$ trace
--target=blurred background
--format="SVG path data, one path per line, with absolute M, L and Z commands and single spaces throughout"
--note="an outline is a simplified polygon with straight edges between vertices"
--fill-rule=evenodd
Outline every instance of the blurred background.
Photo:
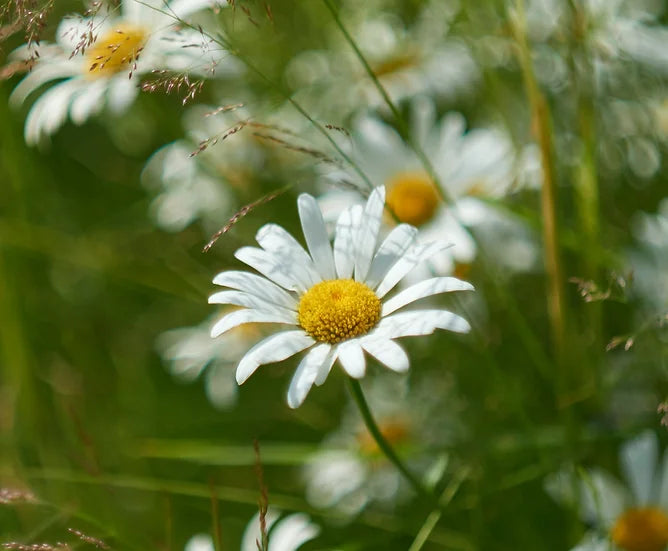
M 183 549 L 195 534 L 209 534 L 216 549 L 237 549 L 266 489 L 270 506 L 285 513 L 305 512 L 321 532 L 301 549 L 409 549 L 429 513 L 374 446 L 355 412 L 339 369 L 295 411 L 284 400 L 296 359 L 263 367 L 238 390 L 232 376 L 238 359 L 265 330 L 253 327 L 216 343 L 206 333 L 221 310 L 207 304 L 215 273 L 243 266 L 232 255 L 266 222 L 277 222 L 302 241 L 295 197 L 304 190 L 320 196 L 347 185 L 337 175 L 335 143 L 364 159 L 365 124 L 371 119 L 402 139 L 406 152 L 423 119 L 444 133 L 441 122 L 456 112 L 463 137 L 489 129 L 504 133 L 502 153 L 486 145 L 445 178 L 469 183 L 449 190 L 457 204 L 470 197 L 490 210 L 468 212 L 461 202 L 462 226 L 476 243 L 475 251 L 454 260 L 450 270 L 477 287 L 473 296 L 436 299 L 470 319 L 475 330 L 467 337 L 438 334 L 402 342 L 412 359 L 409 375 L 396 375 L 371 362 L 363 386 L 385 433 L 409 466 L 449 497 L 447 507 L 421 548 L 462 550 L 571 549 L 591 530 L 607 538 L 606 528 L 581 514 L 583 508 L 546 490 L 546 480 L 568 466 L 601 468 L 621 479 L 618 453 L 624 442 L 648 428 L 656 435 L 660 451 L 667 440 L 659 409 L 667 395 L 668 207 L 665 160 L 668 126 L 666 5 L 662 2 L 533 0 L 523 3 L 396 0 L 309 2 L 236 0 L 197 12 L 192 27 L 204 26 L 209 47 L 220 52 L 215 71 L 200 70 L 201 89 L 184 105 L 188 84 L 169 92 L 148 69 L 135 77 L 148 88 L 116 113 L 106 105 L 78 125 L 66 116 L 57 129 L 45 127 L 27 146 L 24 124 L 32 106 L 54 83 L 46 83 L 12 108 L 9 97 L 27 73 L 15 60 L 27 34 L 18 22 L 21 2 L 10 2 L 2 22 L 0 110 L 0 542 L 91 548 L 73 529 L 116 549 Z M 68 0 L 47 9 L 40 48 L 53 44 L 63 17 L 88 7 Z M 204 254 L 203 247 L 243 206 L 259 201 Z M 505 160 L 504 185 L 483 180 Z M 562 271 L 553 272 L 545 243 L 554 243 Z M 545 172 L 551 174 L 554 202 L 545 207 Z M 551 207 L 559 232 L 546 234 L 545 219 Z M 375 78 L 370 78 L 343 31 L 366 59 Z M 397 112 L 386 105 L 376 84 L 388 91 Z M 555 324 L 554 299 L 563 305 L 561 324 Z M 124 0 L 110 12 L 117 17 L 133 0 Z M 22 2 L 37 13 L 46 4 Z M 476 171 L 493 158 L 492 169 Z

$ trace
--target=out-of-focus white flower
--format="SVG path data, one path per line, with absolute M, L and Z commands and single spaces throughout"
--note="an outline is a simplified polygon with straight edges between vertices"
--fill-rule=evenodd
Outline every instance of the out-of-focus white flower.
M 571 470 L 565 470 L 549 478 L 546 482 L 546 488 L 551 495 L 560 502 L 571 505 L 578 504 L 582 519 L 597 528 L 573 550 L 582 551 L 596 551 L 609 548 L 627 551 L 664 551 L 668 543 L 668 454 L 660 461 L 657 436 L 651 431 L 647 431 L 623 445 L 620 451 L 620 459 L 625 485 L 620 484 L 615 478 L 600 469 L 589 469 L 574 480 L 575 473 Z
M 310 458 L 303 468 L 303 475 L 306 485 L 306 498 L 314 506 L 320 508 L 332 508 L 346 515 L 353 515 L 372 503 L 390 509 L 412 496 L 412 490 L 394 466 L 381 453 L 360 417 L 358 408 L 351 400 L 346 407 L 339 428 L 325 438 L 319 451 Z M 452 391 L 452 385 L 446 377 L 423 376 L 417 385 L 410 387 L 408 379 L 379 374 L 365 381 L 365 394 L 383 435 L 390 444 L 404 456 L 412 468 L 429 471 L 441 465 L 441 473 L 432 473 L 436 479 L 442 474 L 442 463 L 434 459 L 433 451 L 461 436 L 462 427 L 458 409 L 461 405 Z M 423 454 L 424 449 L 431 450 L 429 454 Z
M 234 190 L 238 188 L 247 189 L 251 172 L 260 166 L 264 159 L 263 151 L 250 132 L 236 131 L 249 117 L 243 109 L 229 104 L 230 111 L 203 105 L 196 105 L 187 109 L 183 118 L 186 134 L 184 138 L 163 146 L 149 158 L 142 174 L 142 182 L 147 188 L 159 191 L 151 206 L 152 214 L 158 226 L 168 231 L 180 231 L 196 220 L 200 220 L 208 230 L 219 227 L 235 212 L 237 205 L 234 199 Z
M 57 80 L 61 80 L 40 95 L 31 107 L 25 123 L 25 138 L 27 143 L 36 144 L 42 136 L 52 135 L 68 118 L 78 125 L 106 107 L 115 112 L 121 112 L 133 101 L 138 92 L 138 76 L 155 69 L 204 74 L 217 66 L 223 58 L 223 52 L 198 31 L 187 29 L 177 29 L 178 22 L 205 8 L 218 5 L 218 0 L 148 0 L 121 0 L 119 8 L 101 12 L 90 18 L 68 17 L 61 22 L 57 30 L 55 44 L 45 44 L 38 49 L 40 54 L 30 72 L 15 88 L 10 98 L 11 104 L 18 106 L 43 85 Z M 15 58 L 24 58 L 31 55 L 31 50 L 24 45 L 13 54 Z
M 234 329 L 217 339 L 211 339 L 210 332 L 212 323 L 208 321 L 198 326 L 181 328 L 170 330 L 160 335 L 157 340 L 157 349 L 174 377 L 187 382 L 193 381 L 205 372 L 204 379 L 206 394 L 211 404 L 220 409 L 232 407 L 236 403 L 237 393 L 237 386 L 234 376 L 234 369 L 245 352 L 262 338 L 262 333 L 258 325 L 248 324 Z
M 320 532 L 320 527 L 311 521 L 307 515 L 302 513 L 295 513 L 281 518 L 280 513 L 270 508 L 266 513 L 265 520 L 268 533 L 268 551 L 296 551 L 305 543 L 317 537 Z M 248 523 L 242 537 L 240 551 L 258 551 L 257 542 L 260 542 L 262 537 L 259 512 Z M 212 538 L 207 534 L 194 535 L 187 543 L 183 551 L 214 551 L 215 547 Z
M 453 98 L 470 92 L 479 79 L 479 70 L 465 41 L 449 35 L 451 21 L 456 17 L 459 7 L 457 2 L 438 1 L 425 2 L 414 22 L 408 27 L 396 15 L 389 12 L 370 11 L 361 1 L 342 6 L 340 15 L 375 75 L 392 100 L 396 102 L 419 93 L 426 93 L 442 98 Z M 384 105 L 384 100 L 339 29 L 331 25 L 330 49 L 301 52 L 288 66 L 286 77 L 302 102 L 306 102 L 310 110 L 322 117 L 330 113 L 340 115 L 363 107 Z
M 365 206 L 357 205 L 345 210 L 338 218 L 333 249 L 316 199 L 307 194 L 300 195 L 298 201 L 299 215 L 309 253 L 279 225 L 267 224 L 255 236 L 261 248 L 243 247 L 234 254 L 237 258 L 260 272 L 263 276 L 241 271 L 225 271 L 214 277 L 214 283 L 232 289 L 216 293 L 209 298 L 209 303 L 238 305 L 245 308 L 226 315 L 215 324 L 211 332 L 213 339 L 244 323 L 279 323 L 296 327 L 272 335 L 251 348 L 239 363 L 236 375 L 239 385 L 249 378 L 260 365 L 284 360 L 309 348 L 297 369 L 288 390 L 288 403 L 292 408 L 301 405 L 313 384 L 323 384 L 337 358 L 347 374 L 354 378 L 363 378 L 366 368 L 365 351 L 395 372 L 405 372 L 409 366 L 408 355 L 394 340 L 401 337 L 432 334 L 437 328 L 466 334 L 470 329 L 468 322 L 454 313 L 441 309 L 432 309 L 396 312 L 419 299 L 450 291 L 473 290 L 472 285 L 451 277 L 436 277 L 421 281 L 388 298 L 388 293 L 415 267 L 447 247 L 447 243 L 441 240 L 423 244 L 416 244 L 417 229 L 407 224 L 398 225 L 380 244 L 379 235 L 385 200 L 385 190 L 381 187 L 374 189 Z
M 431 240 L 446 237 L 454 246 L 429 260 L 430 268 L 438 274 L 453 273 L 456 264 L 470 264 L 476 255 L 476 244 L 464 225 L 490 224 L 492 208 L 480 198 L 499 198 L 513 191 L 523 170 L 536 157 L 525 154 L 520 165 L 509 137 L 499 129 L 475 129 L 467 131 L 464 118 L 459 113 L 450 113 L 437 123 L 432 102 L 422 97 L 413 102 L 412 131 L 431 163 L 441 186 L 440 194 L 418 157 L 393 128 L 373 116 L 364 116 L 353 126 L 349 156 L 374 185 L 383 184 L 387 190 L 387 204 L 399 221 L 419 226 L 422 239 Z M 324 193 L 320 200 L 326 219 L 332 221 L 344 206 L 362 201 L 368 187 L 353 168 L 328 172 L 326 178 L 337 185 L 337 189 Z M 502 257 L 515 263 L 512 267 L 532 265 L 535 252 L 526 239 L 520 263 L 508 256 Z M 521 228 L 521 223 L 499 212 L 493 213 L 496 220 L 503 220 L 506 227 Z M 527 234 L 526 230 L 513 231 L 516 235 Z
M 658 20 L 662 12 L 661 2 L 642 0 L 580 0 L 572 3 L 577 15 L 575 23 L 562 2 L 555 0 L 530 0 L 527 4 L 527 32 L 537 43 L 544 42 L 552 35 L 568 35 L 575 31 L 571 28 L 566 28 L 567 25 L 578 25 L 581 38 L 590 50 L 598 70 L 606 70 L 610 63 L 620 60 L 631 60 L 645 64 L 657 70 L 668 71 L 668 52 L 665 47 L 668 37 L 668 29 L 661 25 Z
M 294 551 L 307 542 L 317 537 L 320 532 L 319 526 L 312 522 L 306 514 L 295 513 L 280 519 L 280 513 L 269 508 L 266 515 L 266 521 L 269 542 L 268 551 Z M 258 549 L 256 542 L 261 540 L 261 531 L 258 512 L 249 522 L 242 538 L 241 551 L 254 551 Z
M 668 310 L 668 198 L 664 198 L 660 204 L 657 214 L 639 213 L 634 219 L 632 227 L 633 234 L 640 246 L 633 249 L 629 252 L 630 263 L 634 276 L 633 288 L 637 290 L 644 301 L 656 314 Z
M 188 540 L 184 548 L 184 551 L 215 551 L 215 548 L 212 537 L 207 534 L 196 534 Z

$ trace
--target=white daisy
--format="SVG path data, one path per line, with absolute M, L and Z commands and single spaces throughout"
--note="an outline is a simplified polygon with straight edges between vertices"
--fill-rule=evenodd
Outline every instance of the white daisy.
M 401 308 L 421 298 L 445 292 L 473 289 L 470 284 L 450 277 L 435 277 L 413 285 L 388 299 L 387 295 L 403 277 L 419 264 L 448 247 L 447 242 L 416 243 L 417 229 L 407 224 L 398 225 L 379 245 L 379 232 L 384 209 L 385 189 L 380 187 L 373 191 L 364 207 L 357 205 L 345 210 L 338 219 L 332 250 L 322 214 L 315 199 L 306 193 L 299 196 L 298 209 L 309 253 L 279 225 L 267 224 L 255 236 L 261 248 L 243 247 L 234 254 L 237 258 L 260 272 L 263 276 L 241 271 L 225 271 L 214 277 L 213 283 L 232 289 L 216 293 L 208 299 L 212 304 L 233 304 L 246 308 L 226 315 L 214 325 L 211 334 L 214 338 L 241 324 L 272 322 L 295 326 L 295 329 L 277 333 L 252 347 L 237 366 L 236 380 L 241 385 L 260 365 L 283 360 L 306 349 L 310 349 L 299 365 L 288 390 L 288 404 L 294 408 L 302 403 L 314 383 L 322 385 L 337 358 L 348 376 L 362 378 L 366 368 L 364 350 L 394 371 L 404 372 L 410 367 L 407 355 L 394 338 L 431 334 L 437 328 L 463 333 L 470 331 L 468 321 L 446 310 L 429 309 L 396 313 Z
M 623 445 L 620 451 L 620 459 L 625 485 L 620 484 L 617 480 L 602 470 L 590 469 L 584 477 L 578 477 L 573 485 L 573 471 L 564 471 L 547 480 L 547 490 L 558 500 L 570 504 L 579 503 L 582 519 L 598 528 L 575 548 L 579 551 L 592 551 L 602 549 L 633 551 L 664 551 L 668 545 L 668 454 L 664 454 L 662 462 L 659 455 L 658 440 L 654 432 L 648 430 Z M 573 495 L 575 488 L 579 493 Z
M 460 4 L 438 1 L 424 2 L 418 15 L 412 23 L 406 24 L 399 15 L 385 10 L 379 13 L 377 7 L 370 3 L 356 2 L 347 3 L 342 6 L 340 15 L 375 75 L 393 101 L 397 102 L 420 93 L 426 93 L 442 98 L 451 99 L 472 92 L 481 75 L 468 45 L 451 33 L 451 27 L 458 14 Z M 363 106 L 385 107 L 384 100 L 355 53 L 336 26 L 331 25 L 332 35 L 327 37 L 328 49 L 306 51 L 299 54 L 287 65 L 286 80 L 295 89 L 298 99 L 321 118 L 349 113 Z
M 158 226 L 168 231 L 180 231 L 196 220 L 202 221 L 206 229 L 212 232 L 220 226 L 220 222 L 233 214 L 237 208 L 233 193 L 233 188 L 248 190 L 251 185 L 253 171 L 262 165 L 265 157 L 260 145 L 251 132 L 235 131 L 251 116 L 242 108 L 234 109 L 229 112 L 217 112 L 214 106 L 197 105 L 187 108 L 182 119 L 187 137 L 163 146 L 148 159 L 142 173 L 142 182 L 148 188 L 158 192 L 151 206 L 152 215 Z M 199 150 L 201 143 L 206 143 L 206 147 Z M 221 102 L 223 106 L 232 104 Z
M 353 161 L 373 183 L 384 183 L 387 190 L 387 204 L 400 222 L 412 224 L 420 228 L 422 238 L 428 241 L 447 235 L 453 247 L 432 258 L 429 263 L 434 272 L 440 274 L 452 273 L 456 264 L 469 264 L 475 258 L 476 244 L 463 224 L 475 225 L 492 218 L 488 214 L 492 208 L 479 197 L 499 198 L 511 192 L 520 174 L 520 163 L 516 158 L 514 148 L 506 133 L 498 129 L 475 129 L 467 131 L 465 119 L 459 113 L 449 113 L 437 124 L 433 104 L 425 98 L 417 98 L 412 105 L 412 133 L 422 147 L 433 166 L 444 195 L 455 202 L 446 205 L 418 157 L 393 128 L 373 116 L 364 116 L 353 126 L 350 155 Z M 343 206 L 362 200 L 365 185 L 355 171 L 348 169 L 327 173 L 327 179 L 336 182 L 337 188 L 324 194 L 320 200 L 327 219 L 335 218 Z M 528 166 L 530 157 L 521 160 L 523 166 Z
M 234 406 L 237 396 L 237 386 L 234 377 L 234 369 L 246 350 L 260 340 L 262 333 L 256 324 L 248 324 L 234 329 L 217 339 L 210 339 L 211 323 L 207 321 L 199 326 L 172 329 L 160 335 L 157 340 L 157 349 L 174 377 L 186 382 L 193 381 L 205 373 L 204 381 L 207 398 L 214 407 L 224 409 Z
M 325 438 L 319 451 L 309 458 L 303 469 L 307 500 L 314 506 L 320 508 L 332 508 L 345 515 L 353 515 L 372 503 L 387 508 L 392 508 L 414 495 L 411 487 L 393 465 L 383 456 L 360 416 L 358 406 L 351 400 L 346 407 L 339 427 Z M 441 449 L 462 433 L 463 427 L 459 415 L 462 405 L 453 391 L 452 382 L 440 372 L 438 377 L 421 377 L 417 385 L 409 385 L 408 377 L 379 374 L 365 380 L 365 395 L 384 438 L 405 457 L 409 465 L 417 471 L 430 472 L 429 479 L 440 478 L 445 467 L 442 455 L 435 460 L 434 450 Z
M 306 514 L 296 513 L 280 519 L 280 513 L 270 508 L 267 512 L 265 519 L 268 532 L 268 551 L 296 551 L 305 543 L 317 537 L 320 532 L 319 526 L 312 522 Z M 261 531 L 258 513 L 249 522 L 242 537 L 240 551 L 258 551 L 257 542 L 261 541 Z M 207 534 L 196 534 L 186 544 L 184 551 L 214 551 L 215 547 L 211 536 Z
M 42 136 L 52 135 L 69 117 L 75 124 L 81 124 L 105 107 L 114 112 L 123 111 L 138 94 L 138 76 L 154 69 L 201 72 L 218 64 L 222 53 L 198 32 L 190 29 L 177 29 L 178 19 L 183 19 L 204 8 L 212 6 L 218 0 L 121 0 L 120 13 L 104 12 L 92 18 L 65 18 L 58 27 L 55 44 L 46 44 L 40 47 L 40 56 L 30 72 L 16 87 L 9 99 L 14 106 L 19 106 L 34 92 L 47 83 L 60 80 L 40 96 L 31 107 L 25 123 L 25 138 L 27 143 L 36 144 Z M 27 45 L 14 52 L 14 57 L 20 58 L 32 55 Z

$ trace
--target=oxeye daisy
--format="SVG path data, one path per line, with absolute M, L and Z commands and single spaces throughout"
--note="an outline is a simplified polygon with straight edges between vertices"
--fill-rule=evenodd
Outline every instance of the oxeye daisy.
M 470 284 L 451 277 L 436 277 L 419 282 L 388 298 L 389 294 L 399 281 L 420 263 L 448 247 L 448 242 L 416 243 L 417 229 L 407 224 L 399 224 L 379 245 L 379 232 L 384 209 L 385 189 L 380 187 L 373 190 L 365 206 L 357 205 L 343 211 L 337 220 L 333 248 L 330 243 L 322 214 L 314 197 L 306 193 L 298 197 L 298 208 L 308 252 L 280 226 L 273 224 L 262 226 L 255 237 L 261 248 L 242 247 L 234 255 L 263 275 L 240 271 L 225 271 L 215 277 L 213 283 L 232 289 L 213 294 L 208 301 L 214 304 L 232 304 L 245 308 L 226 315 L 214 325 L 210 334 L 214 338 L 243 323 L 276 323 L 294 326 L 291 330 L 279 332 L 261 341 L 247 352 L 237 367 L 236 378 L 241 385 L 260 365 L 280 361 L 308 349 L 298 366 L 288 391 L 288 405 L 294 408 L 301 405 L 313 384 L 322 385 L 337 359 L 347 374 L 354 378 L 364 377 L 366 366 L 364 352 L 368 353 L 392 370 L 405 373 L 409 366 L 408 356 L 395 338 L 430 334 L 438 328 L 466 334 L 470 329 L 468 321 L 442 308 L 396 312 L 419 299 L 445 292 L 474 289 Z
M 595 529 L 573 550 L 582 551 L 594 551 L 600 549 L 610 549 L 616 551 L 664 551 L 668 545 L 668 455 L 662 461 L 659 455 L 658 440 L 654 432 L 646 431 L 635 438 L 625 443 L 620 450 L 620 461 L 625 484 L 621 484 L 613 477 L 602 470 L 592 469 L 587 471 L 572 484 L 573 471 L 564 471 L 547 480 L 547 489 L 557 500 L 568 503 L 578 502 L 583 520 L 594 525 Z M 575 487 L 579 493 L 573 495 Z
M 319 450 L 305 461 L 302 472 L 306 487 L 305 494 L 309 503 L 318 508 L 331 508 L 348 517 L 373 504 L 382 509 L 391 509 L 413 496 L 409 485 L 398 471 L 384 456 L 360 416 L 357 405 L 351 400 L 344 409 L 339 426 L 324 438 Z M 443 473 L 443 456 L 435 457 L 434 451 L 440 449 L 462 435 L 464 428 L 459 414 L 463 405 L 454 391 L 453 381 L 446 374 L 439 372 L 438 376 L 422 375 L 418 381 L 382 373 L 365 379 L 364 391 L 384 439 L 395 449 L 401 452 L 410 468 L 430 473 L 426 478 L 433 480 Z
M 517 186 L 530 183 L 522 180 L 527 173 L 532 155 L 531 150 L 518 156 L 507 133 L 497 128 L 483 128 L 467 130 L 464 116 L 454 112 L 446 114 L 441 121 L 437 120 L 433 103 L 426 97 L 413 100 L 411 123 L 413 136 L 421 146 L 433 166 L 440 188 L 427 172 L 421 159 L 394 129 L 374 115 L 363 115 L 352 124 L 351 139 L 341 144 L 348 147 L 350 158 L 372 182 L 383 182 L 387 190 L 387 204 L 397 221 L 419 227 L 421 238 L 427 241 L 446 235 L 453 246 L 429 260 L 431 270 L 440 275 L 451 274 L 458 267 L 463 268 L 475 259 L 477 246 L 467 228 L 495 218 L 504 220 L 505 232 L 520 235 L 527 233 L 519 220 L 487 203 L 485 199 L 496 199 L 509 195 Z M 329 222 L 336 218 L 343 207 L 363 200 L 363 193 L 367 186 L 353 169 L 329 170 L 323 179 L 330 189 L 319 198 L 326 218 Z M 535 255 L 529 252 L 521 265 L 531 265 Z
M 10 98 L 12 104 L 17 107 L 45 84 L 59 80 L 39 97 L 30 108 L 25 125 L 25 141 L 34 145 L 43 136 L 51 135 L 69 118 L 76 124 L 80 124 L 106 107 L 115 112 L 121 112 L 133 101 L 138 91 L 138 77 L 155 69 L 194 72 L 210 70 L 222 60 L 222 52 L 198 31 L 177 28 L 179 21 L 205 8 L 217 4 L 216 0 L 121 0 L 118 10 L 102 10 L 93 17 L 74 16 L 63 19 L 57 30 L 55 44 L 44 43 L 39 50 L 40 54 L 30 72 L 15 88 Z M 27 45 L 12 53 L 14 58 L 27 58 L 33 54 Z

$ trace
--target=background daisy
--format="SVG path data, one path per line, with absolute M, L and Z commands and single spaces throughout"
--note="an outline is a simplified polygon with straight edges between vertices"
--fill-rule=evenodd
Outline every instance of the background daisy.
M 180 20 L 213 5 L 214 0 L 185 0 L 140 2 L 136 0 L 121 0 L 119 8 L 108 10 L 102 8 L 92 17 L 73 16 L 64 18 L 56 30 L 56 44 L 44 44 L 39 51 L 40 55 L 29 73 L 12 92 L 10 102 L 17 108 L 43 85 L 58 80 L 32 104 L 25 122 L 25 139 L 28 144 L 36 144 L 44 136 L 49 136 L 58 130 L 69 117 L 75 124 L 81 124 L 105 108 L 117 113 L 127 108 L 137 95 L 140 77 L 153 70 L 164 70 L 199 73 L 216 70 L 225 55 L 220 48 L 198 31 L 177 28 Z M 14 52 L 14 59 L 28 58 L 33 53 L 27 45 Z M 220 75 L 226 71 L 221 66 Z

